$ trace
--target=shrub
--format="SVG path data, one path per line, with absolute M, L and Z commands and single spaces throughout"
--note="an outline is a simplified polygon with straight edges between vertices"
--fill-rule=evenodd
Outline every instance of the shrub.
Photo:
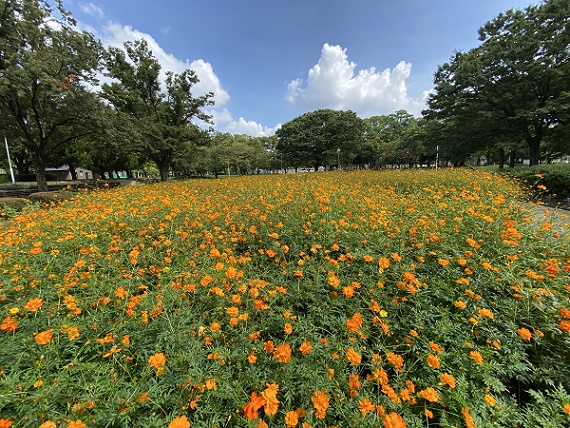
M 29 202 L 23 198 L 7 197 L 5 198 L 0 198 L 0 207 L 1 213 L 0 215 L 5 216 L 12 216 L 16 213 L 21 211 Z
M 29 199 L 33 201 L 38 202 L 50 204 L 64 201 L 70 199 L 76 195 L 76 193 L 72 191 L 64 190 L 59 191 L 55 191 L 39 192 L 33 193 L 29 195 Z
M 565 198 L 570 197 L 570 165 L 564 164 L 547 164 L 543 165 L 538 165 L 528 168 L 523 168 L 505 171 L 505 172 L 518 179 L 534 194 L 548 194 L 560 198 Z

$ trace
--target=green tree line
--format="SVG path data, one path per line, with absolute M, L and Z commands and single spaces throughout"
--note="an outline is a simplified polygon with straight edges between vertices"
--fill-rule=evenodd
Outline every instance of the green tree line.
M 336 168 L 350 165 L 364 167 L 431 165 L 436 161 L 460 165 L 469 157 L 495 159 L 502 165 L 508 157 L 512 165 L 517 157 L 527 157 L 532 165 L 569 152 L 568 137 L 569 100 L 570 4 L 567 0 L 547 0 L 537 5 L 502 13 L 479 29 L 480 45 L 466 52 L 455 52 L 448 63 L 439 66 L 434 75 L 434 88 L 428 98 L 427 107 L 419 118 L 403 110 L 390 114 L 361 119 L 352 111 L 324 109 L 306 113 L 286 123 L 272 137 L 253 137 L 216 132 L 204 108 L 213 105 L 213 93 L 195 95 L 192 88 L 199 81 L 196 73 L 189 69 L 177 74 L 168 71 L 161 81 L 161 66 L 144 39 L 125 43 L 122 48 L 105 48 L 90 32 L 79 31 L 73 18 L 63 7 L 61 0 L 0 0 L 0 130 L 10 143 L 10 160 L 21 175 L 34 171 L 39 189 L 47 190 L 46 168 L 67 165 L 87 168 L 100 175 L 114 171 L 140 171 L 152 167 L 163 181 L 174 175 L 236 173 L 242 174 L 291 168 Z M 96 78 L 102 74 L 109 79 L 100 85 Z

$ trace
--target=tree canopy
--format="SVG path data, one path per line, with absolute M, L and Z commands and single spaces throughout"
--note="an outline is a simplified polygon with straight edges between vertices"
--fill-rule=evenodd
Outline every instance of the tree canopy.
M 570 2 L 563 0 L 548 0 L 539 5 L 532 5 L 523 10 L 510 10 L 499 15 L 479 30 L 481 45 L 465 53 L 456 52 L 449 62 L 439 67 L 435 74 L 435 90 L 428 100 L 428 109 L 424 113 L 428 118 L 437 122 L 442 140 L 450 146 L 457 145 L 463 146 L 463 156 L 482 147 L 507 142 L 513 144 L 524 140 L 528 146 L 531 165 L 539 162 L 541 142 L 559 126 L 567 125 L 570 109 L 569 97 L 570 85 L 569 73 L 570 48 Z

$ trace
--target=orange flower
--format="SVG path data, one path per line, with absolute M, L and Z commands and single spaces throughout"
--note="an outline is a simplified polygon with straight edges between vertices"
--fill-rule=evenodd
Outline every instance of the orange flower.
M 517 330 L 517 333 L 524 339 L 528 341 L 530 341 L 532 337 L 532 333 L 526 328 L 521 328 Z
M 439 368 L 440 366 L 440 361 L 438 357 L 436 355 L 430 354 L 427 358 L 426 360 L 429 367 L 434 368 Z
M 563 320 L 559 322 L 559 326 L 562 331 L 566 332 L 570 332 L 570 320 Z
M 440 377 L 440 379 L 442 383 L 443 386 L 447 385 L 451 387 L 451 388 L 455 388 L 456 386 L 456 382 L 455 377 L 447 373 L 442 373 Z
M 480 352 L 478 351 L 471 351 L 469 355 L 469 358 L 473 360 L 474 362 L 478 364 L 482 364 L 483 360 L 483 358 Z
M 258 396 L 256 392 L 252 392 L 250 401 L 245 405 L 244 410 L 244 415 L 249 419 L 256 419 L 258 416 L 258 411 L 264 404 L 264 399 L 262 396 Z
M 476 428 L 476 426 L 473 421 L 473 419 L 469 413 L 469 408 L 467 407 L 463 408 L 462 409 L 462 413 L 465 419 L 466 427 L 469 428 Z
M 570 414 L 570 404 L 564 404 L 563 409 L 566 413 Z
M 12 420 L 8 419 L 0 419 L 0 428 L 8 428 L 12 426 L 13 422 Z
M 307 341 L 305 340 L 299 348 L 299 350 L 303 356 L 307 355 L 311 352 L 312 348 L 311 344 Z
M 385 415 L 383 419 L 384 424 L 386 428 L 406 428 L 407 425 L 401 416 L 394 412 Z
M 208 379 L 207 381 L 206 379 L 205 385 L 206 389 L 211 390 L 216 390 L 216 381 L 213 379 Z
M 273 353 L 274 349 L 274 342 L 271 340 L 267 340 L 269 341 L 264 342 L 264 350 L 269 353 Z
M 440 259 L 442 258 L 438 259 L 438 264 L 442 266 L 446 266 L 450 264 L 449 260 L 445 259 Z
M 435 352 L 440 354 L 442 353 L 442 349 L 441 346 L 432 341 L 430 341 L 429 344 L 430 348 Z
M 392 352 L 390 352 L 386 355 L 386 359 L 391 363 L 397 368 L 401 368 L 403 366 L 404 362 L 403 358 L 399 355 L 396 354 Z
M 287 412 L 285 416 L 285 422 L 288 427 L 294 427 L 298 425 L 299 420 L 298 416 L 297 411 L 292 410 L 292 411 Z
M 34 312 L 38 311 L 41 306 L 43 305 L 44 301 L 43 299 L 39 298 L 32 298 L 28 300 L 28 301 L 24 306 L 24 308 Z
M 495 406 L 496 404 L 496 400 L 492 395 L 486 394 L 484 398 L 486 403 L 491 407 Z
M 428 401 L 433 402 L 438 402 L 439 398 L 437 391 L 434 388 L 430 387 L 428 389 L 422 390 L 418 393 L 418 395 Z
M 357 331 L 361 328 L 363 319 L 361 314 L 359 313 L 355 313 L 351 318 L 347 319 L 346 324 L 347 329 L 350 333 L 354 333 Z
M 149 365 L 150 365 L 156 369 L 156 372 L 157 376 L 162 374 L 165 370 L 166 360 L 164 353 L 160 352 L 162 353 L 156 353 L 150 357 L 148 361 Z
M 286 343 L 277 347 L 274 352 L 274 359 L 279 362 L 286 363 L 290 361 L 292 353 L 292 350 L 289 344 Z
M 277 398 L 278 388 L 278 384 L 272 383 L 274 384 L 266 384 L 267 388 L 262 392 L 261 396 L 263 397 L 264 401 L 263 403 L 265 412 L 268 415 L 276 414 L 278 409 L 279 404 L 279 400 Z
M 390 265 L 390 260 L 387 258 L 383 257 L 379 259 L 378 262 L 379 267 L 383 269 L 387 269 Z
M 186 416 L 181 416 L 172 420 L 168 426 L 168 428 L 190 428 L 190 424 Z
M 348 348 L 346 351 L 346 355 L 349 362 L 353 365 L 357 365 L 361 363 L 361 356 L 352 348 Z
M 76 420 L 74 421 L 70 421 L 68 426 L 66 427 L 69 428 L 85 428 L 88 426 L 80 420 Z
M 329 397 L 325 392 L 321 391 L 316 391 L 312 396 L 311 400 L 316 411 L 316 417 L 319 419 L 324 419 L 326 416 L 326 412 L 329 406 Z
M 255 428 L 269 428 L 268 424 L 263 421 L 264 420 L 259 420 L 256 425 Z
M 39 333 L 35 336 L 35 340 L 39 345 L 43 345 L 48 344 L 51 340 L 53 335 L 52 334 L 54 330 L 53 328 L 52 328 Z
M 292 325 L 290 323 L 286 323 L 284 327 L 284 332 L 286 335 L 290 335 L 292 333 L 293 329 Z
M 55 422 L 49 420 L 41 424 L 38 428 L 56 428 L 56 426 Z
M 494 315 L 492 311 L 486 308 L 480 308 L 479 310 L 478 308 L 479 315 L 483 317 L 487 317 L 491 319 L 495 318 L 494 317 Z
M 376 407 L 373 403 L 369 398 L 365 398 L 365 399 L 359 401 L 359 403 L 358 407 L 360 411 L 363 415 L 376 411 Z
M 14 317 L 8 316 L 2 322 L 0 329 L 7 332 L 12 332 L 16 330 L 18 326 L 19 325 L 17 321 Z

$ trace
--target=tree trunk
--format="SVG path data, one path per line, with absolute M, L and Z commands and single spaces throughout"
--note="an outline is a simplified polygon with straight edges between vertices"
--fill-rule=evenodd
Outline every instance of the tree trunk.
M 76 170 L 74 165 L 70 163 L 68 164 L 69 168 L 69 171 L 71 175 L 73 181 L 77 181 L 78 179 Z
M 505 158 L 505 154 L 504 149 L 505 148 L 501 147 L 499 149 L 499 157 L 498 161 L 499 165 L 499 170 L 501 170 L 504 168 Z
M 45 169 L 46 167 L 41 154 L 37 152 L 33 154 L 33 160 L 35 171 L 37 185 L 40 192 L 48 191 L 48 187 L 46 173 Z
M 532 137 L 527 139 L 528 147 L 529 145 L 530 159 L 530 166 L 537 165 L 539 164 L 540 160 L 540 138 L 538 137 Z
M 516 149 L 517 148 L 514 148 L 510 150 L 509 157 L 509 168 L 513 169 L 515 167 Z

